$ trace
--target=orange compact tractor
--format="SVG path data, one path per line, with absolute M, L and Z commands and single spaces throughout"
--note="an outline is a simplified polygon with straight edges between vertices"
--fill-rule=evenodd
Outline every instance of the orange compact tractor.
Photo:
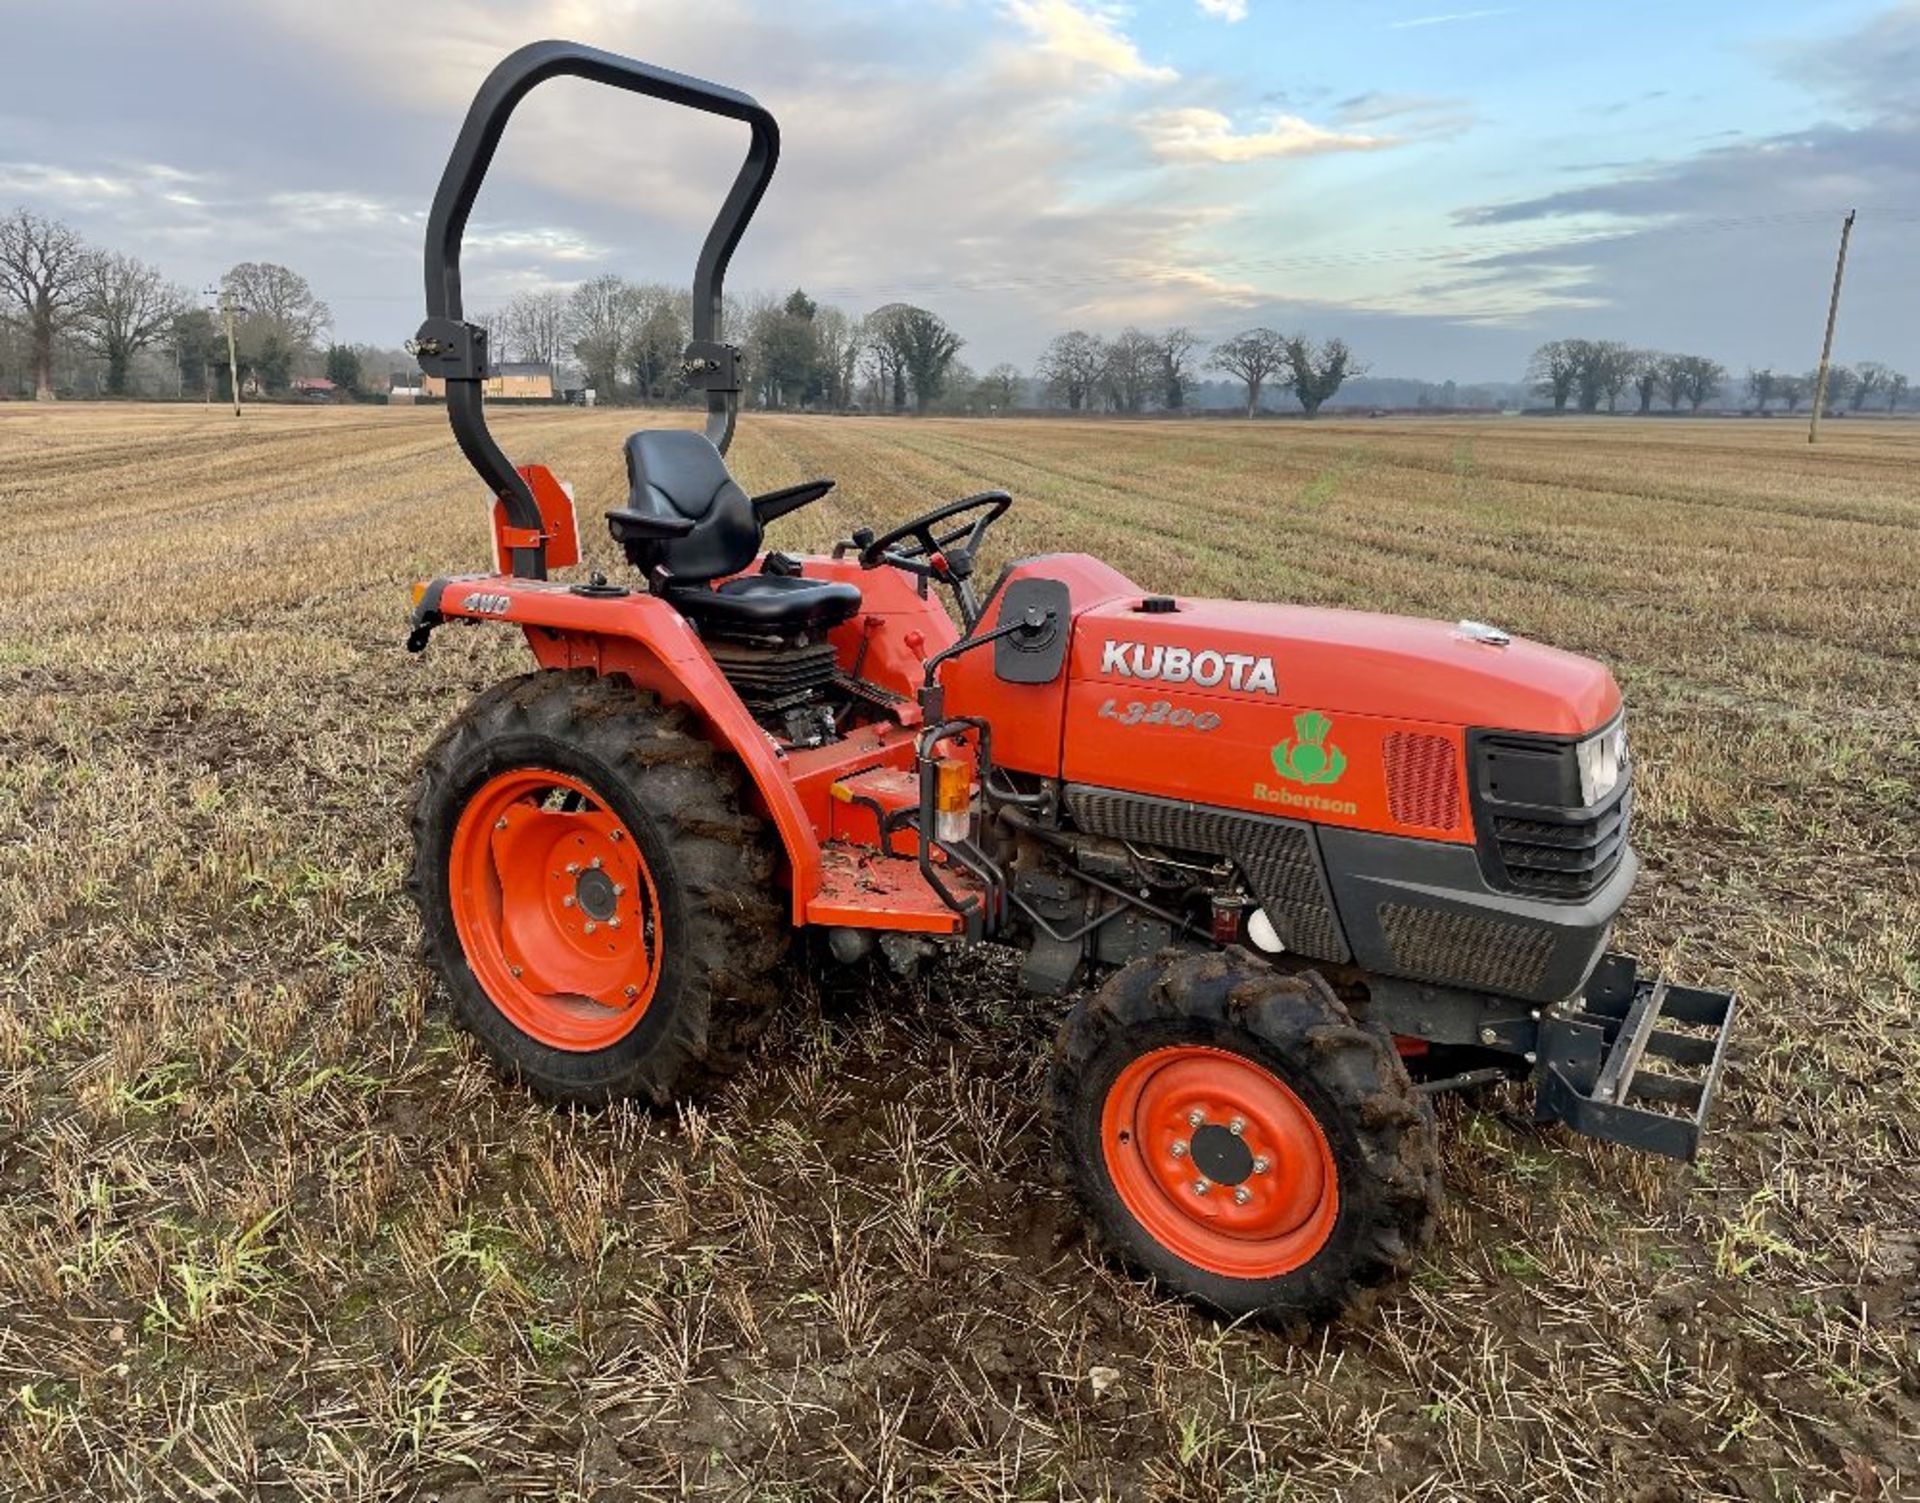
M 1725 1053 L 1733 998 L 1643 977 L 1606 940 L 1638 869 L 1628 841 L 1633 796 L 1619 690 L 1603 666 L 1481 625 L 1165 595 L 1082 553 L 1019 558 L 983 586 L 975 568 L 1008 494 L 982 491 L 804 558 L 767 547 L 769 528 L 831 490 L 825 479 L 749 497 L 728 472 L 741 362 L 720 336 L 723 273 L 777 162 L 776 122 L 747 95 L 569 43 L 546 42 L 515 52 L 487 79 L 464 124 L 429 217 L 421 366 L 445 380 L 453 433 L 492 497 L 496 569 L 419 587 L 410 648 L 447 622 L 504 622 L 522 630 L 538 668 L 482 693 L 426 754 L 414 815 L 416 893 L 430 961 L 460 1018 L 517 1078 L 557 1101 L 669 1100 L 740 1057 L 777 1002 L 797 930 L 818 930 L 820 965 L 880 955 L 902 968 L 944 946 L 1008 946 L 1034 994 L 1077 995 L 1060 1030 L 1052 1089 L 1057 1152 L 1093 1226 L 1134 1267 L 1221 1310 L 1298 1321 L 1334 1317 L 1404 1270 L 1433 1226 L 1441 1179 L 1430 1094 L 1510 1078 L 1532 1082 L 1539 1118 L 1658 1153 L 1691 1158 Z M 625 442 L 630 492 L 605 518 L 636 572 L 629 583 L 549 577 L 580 557 L 570 496 L 542 466 L 511 466 L 483 419 L 486 331 L 463 321 L 458 258 L 467 215 L 511 110 L 530 87 L 569 74 L 741 122 L 750 146 L 696 266 L 686 380 L 707 398 L 706 430 L 645 429 Z

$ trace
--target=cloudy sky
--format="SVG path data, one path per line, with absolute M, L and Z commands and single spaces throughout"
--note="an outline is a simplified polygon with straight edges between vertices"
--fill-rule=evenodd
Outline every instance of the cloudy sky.
M 802 286 L 858 310 L 899 297 L 935 307 L 967 336 L 971 364 L 1030 363 L 1052 331 L 1182 323 L 1213 339 L 1258 322 L 1347 336 L 1378 374 L 1511 380 L 1540 339 L 1578 332 L 1800 370 L 1815 360 L 1839 216 L 1860 208 L 1838 353 L 1920 370 L 1920 0 L 1611 1 L 1603 6 L 1446 0 L 372 0 L 2 0 L 8 69 L 0 106 L 0 207 L 23 202 L 153 261 L 196 290 L 238 259 L 278 259 L 304 272 L 334 309 L 337 338 L 397 345 L 418 324 L 423 214 L 463 109 L 491 63 L 529 39 L 566 36 L 747 89 L 777 114 L 785 137 L 781 172 L 735 264 L 731 288 Z M 477 209 L 466 262 L 469 307 L 608 271 L 682 282 L 740 151 L 740 129 L 563 80 L 541 87 L 521 108 Z

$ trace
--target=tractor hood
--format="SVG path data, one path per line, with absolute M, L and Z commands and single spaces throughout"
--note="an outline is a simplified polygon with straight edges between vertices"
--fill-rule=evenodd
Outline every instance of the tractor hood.
M 1244 705 L 1307 706 L 1320 711 L 1442 725 L 1574 736 L 1606 723 L 1621 706 L 1619 690 L 1607 669 L 1595 661 L 1518 638 L 1499 643 L 1447 623 L 1346 610 L 1228 601 L 1130 596 L 1093 606 L 1075 617 L 1071 678 L 1078 685 L 1100 684 L 1139 697 L 1165 691 L 1219 698 Z

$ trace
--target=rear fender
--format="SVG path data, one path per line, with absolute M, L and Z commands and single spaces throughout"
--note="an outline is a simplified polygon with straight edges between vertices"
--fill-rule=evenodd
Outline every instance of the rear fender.
M 794 922 L 800 923 L 821 879 L 819 839 L 783 762 L 766 732 L 755 722 L 685 619 L 668 604 L 648 594 L 585 595 L 565 583 L 490 575 L 434 580 L 425 590 L 415 611 L 415 631 L 448 620 L 505 622 L 520 626 L 537 661 L 547 669 L 588 668 L 601 675 L 625 675 L 637 685 L 692 711 L 712 741 L 730 750 L 741 762 L 778 833 L 792 872 L 791 897 Z

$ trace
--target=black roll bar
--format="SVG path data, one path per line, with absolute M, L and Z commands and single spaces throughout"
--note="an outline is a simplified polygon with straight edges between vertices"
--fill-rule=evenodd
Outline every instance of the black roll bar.
M 728 263 L 770 181 L 780 152 L 777 122 L 763 106 L 744 93 L 573 42 L 552 40 L 529 44 L 506 56 L 484 80 L 466 116 L 435 195 L 428 220 L 425 249 L 426 318 L 413 345 L 423 372 L 445 379 L 450 423 L 464 456 L 505 505 L 510 526 L 538 537 L 542 522 L 533 495 L 486 428 L 483 386 L 489 367 L 485 330 L 464 321 L 459 257 L 468 217 L 514 107 L 534 86 L 556 76 L 573 76 L 749 124 L 751 137 L 747 156 L 700 251 L 693 282 L 692 338 L 684 361 L 687 382 L 708 395 L 707 437 L 724 453 L 734 432 L 740 381 L 739 351 L 720 341 L 724 276 Z M 546 575 L 544 542 L 511 550 L 514 576 L 538 579 Z

